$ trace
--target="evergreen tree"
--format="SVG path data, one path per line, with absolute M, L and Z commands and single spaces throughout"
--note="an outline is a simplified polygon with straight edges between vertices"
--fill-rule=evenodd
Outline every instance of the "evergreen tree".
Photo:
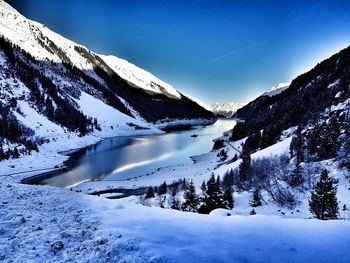
M 16 159 L 20 157 L 20 154 L 17 147 L 16 146 L 12 152 L 12 156 L 15 160 Z
M 251 201 L 250 204 L 253 207 L 257 207 L 262 205 L 260 198 L 260 194 L 259 190 L 256 190 L 253 192 L 253 196 Z
M 224 202 L 225 206 L 229 208 L 229 209 L 233 209 L 234 205 L 234 202 L 232 189 L 229 188 L 225 190 L 223 197 Z
M 48 117 L 51 118 L 53 117 L 54 109 L 52 102 L 52 100 L 48 97 L 47 97 L 45 102 L 46 110 Z
M 296 160 L 298 163 L 303 162 L 304 162 L 304 143 L 302 133 L 302 129 L 299 125 L 296 131 L 296 135 L 293 138 L 290 145 L 290 149 L 291 157 L 292 157 L 296 156 Z
M 0 161 L 5 159 L 6 157 L 6 155 L 3 149 L 3 147 L 4 146 L 0 145 Z
M 215 180 L 215 176 L 212 172 L 211 176 L 208 181 L 206 187 L 206 191 L 203 196 L 202 200 L 202 204 L 197 212 L 202 213 L 208 214 L 213 210 L 219 208 L 228 208 L 224 200 L 223 193 L 221 190 L 220 185 L 220 180 L 219 175 Z
M 201 189 L 203 194 L 206 194 L 207 190 L 207 187 L 204 179 L 200 188 Z
M 344 139 L 344 140 L 341 147 L 338 152 L 337 161 L 339 162 L 339 166 L 342 168 L 346 168 L 349 172 L 350 170 L 350 130 L 349 123 L 345 129 L 346 130 L 345 133 L 349 135 Z M 350 124 L 350 121 L 349 122 Z
M 163 195 L 167 193 L 167 185 L 165 180 L 158 188 L 157 194 L 159 195 Z
M 171 205 L 171 209 L 180 210 L 181 208 L 181 204 L 179 200 L 176 196 L 173 196 L 172 198 Z
M 259 145 L 261 150 L 262 149 L 263 149 L 270 146 L 276 142 L 280 134 L 280 130 L 278 126 L 275 125 L 277 124 L 271 123 L 270 123 L 264 127 L 261 137 Z
M 346 215 L 348 210 L 346 205 L 344 203 L 342 210 L 342 216 L 344 220 L 346 219 Z
M 219 156 L 220 160 L 221 161 L 225 161 L 228 157 L 227 152 L 223 149 L 221 150 L 220 151 L 217 155 L 218 158 Z
M 145 198 L 147 199 L 154 198 L 155 197 L 155 193 L 153 188 L 151 185 L 147 190 L 147 192 Z
M 182 210 L 185 211 L 193 212 L 197 212 L 198 207 L 200 202 L 199 197 L 196 193 L 195 184 L 194 186 L 193 180 L 191 180 L 188 188 L 184 193 L 184 200 L 185 200 L 182 205 Z
M 294 169 L 293 170 L 290 176 L 289 186 L 290 185 L 292 187 L 297 187 L 303 185 L 303 184 L 305 180 L 302 174 L 300 163 L 296 160 Z
M 224 146 L 224 141 L 222 140 L 216 140 L 215 142 L 214 140 L 213 150 L 217 150 L 223 148 Z
M 318 158 L 319 156 L 322 160 L 324 159 L 333 158 L 337 152 L 339 148 L 338 138 L 340 134 L 340 126 L 338 122 L 337 117 L 334 115 L 329 119 L 328 124 L 323 125 L 320 130 L 319 135 L 317 138 L 318 145 L 317 152 Z
M 201 195 L 200 200 L 201 203 L 198 210 L 198 213 L 202 213 L 205 214 L 210 212 L 207 212 L 206 205 L 208 201 L 207 188 L 207 186 L 205 180 L 203 180 L 202 185 L 200 187 L 201 191 Z
M 234 172 L 231 168 L 231 170 L 226 171 L 223 177 L 222 184 L 224 190 L 230 189 L 232 190 L 234 183 Z
M 328 175 L 328 171 L 325 169 L 321 174 L 319 181 L 314 185 L 314 190 L 311 194 L 311 198 L 309 201 L 309 209 L 311 213 L 313 213 L 316 218 L 322 220 L 337 219 L 338 215 L 338 204 L 336 195 L 337 191 L 337 187 L 336 185 L 337 181 L 332 178 Z
M 179 191 L 179 183 L 175 181 L 174 181 L 171 187 L 172 187 L 172 189 L 171 193 L 172 197 L 175 197 Z
M 245 146 L 249 148 L 252 151 L 257 151 L 260 145 L 261 138 L 261 134 L 260 131 L 252 134 L 247 138 L 245 142 Z
M 241 183 L 248 181 L 249 177 L 250 177 L 251 163 L 250 149 L 244 145 L 242 148 L 241 158 L 242 160 L 239 166 L 239 176 Z
M 183 178 L 182 183 L 182 190 L 184 191 L 188 189 L 188 183 L 186 179 L 187 178 Z

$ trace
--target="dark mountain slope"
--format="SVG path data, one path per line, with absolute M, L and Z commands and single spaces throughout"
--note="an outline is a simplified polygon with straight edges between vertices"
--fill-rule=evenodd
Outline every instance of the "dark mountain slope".
M 233 131 L 232 140 L 236 140 L 245 137 L 262 130 L 269 135 L 270 139 L 269 145 L 278 139 L 281 132 L 286 129 L 293 126 L 304 125 L 310 122 L 316 122 L 320 115 L 326 108 L 344 101 L 350 97 L 350 91 L 349 87 L 350 81 L 350 46 L 320 63 L 308 72 L 299 76 L 293 80 L 289 88 L 278 94 L 272 97 L 261 96 L 236 112 L 235 117 L 244 119 L 246 121 L 237 125 Z

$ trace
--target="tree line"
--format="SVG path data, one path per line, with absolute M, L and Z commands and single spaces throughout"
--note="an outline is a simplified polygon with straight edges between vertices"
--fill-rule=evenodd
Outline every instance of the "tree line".
M 215 177 L 212 173 L 207 182 L 204 180 L 200 188 L 202 192 L 198 193 L 193 180 L 188 181 L 186 178 L 178 181 L 174 181 L 171 185 L 167 186 L 166 182 L 162 183 L 159 187 L 149 187 L 145 196 L 145 200 L 157 197 L 160 199 L 160 207 L 165 207 L 166 195 L 168 193 L 168 207 L 173 209 L 190 212 L 194 212 L 204 214 L 208 214 L 212 211 L 218 208 L 228 209 L 232 209 L 234 205 L 233 191 L 231 186 L 226 185 L 221 180 L 219 176 Z M 183 192 L 182 200 L 178 195 L 182 190 Z

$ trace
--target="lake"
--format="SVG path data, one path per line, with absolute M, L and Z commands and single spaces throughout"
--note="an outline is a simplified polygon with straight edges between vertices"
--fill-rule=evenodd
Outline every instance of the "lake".
M 235 124 L 235 120 L 223 119 L 219 119 L 214 124 L 207 126 L 196 126 L 188 130 L 178 131 L 173 131 L 160 135 L 143 136 L 117 137 L 109 138 L 70 154 L 70 158 L 65 162 L 66 170 L 47 173 L 32 180 L 28 183 L 56 186 L 64 188 L 69 188 L 82 182 L 94 180 L 125 180 L 150 173 L 160 167 L 164 167 L 172 165 L 187 164 L 192 162 L 190 158 L 192 156 L 208 152 L 212 149 L 214 139 L 222 135 L 224 131 L 232 129 Z M 190 137 L 195 133 L 198 137 Z

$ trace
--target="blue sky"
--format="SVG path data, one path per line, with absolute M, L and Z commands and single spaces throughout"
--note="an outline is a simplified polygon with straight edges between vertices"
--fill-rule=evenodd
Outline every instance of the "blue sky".
M 160 78 L 172 84 L 178 89 L 196 97 L 207 103 L 230 101 L 246 101 L 262 93 L 276 83 L 290 81 L 298 75 L 310 69 L 320 61 L 350 44 L 350 4 L 346 1 L 297 1 L 232 1 L 226 0 L 218 1 L 180 1 L 130 0 L 126 1 L 110 0 L 91 1 L 87 0 L 44 0 L 13 0 L 8 2 L 29 18 L 43 23 L 56 32 L 99 53 L 117 55 L 149 71 Z

